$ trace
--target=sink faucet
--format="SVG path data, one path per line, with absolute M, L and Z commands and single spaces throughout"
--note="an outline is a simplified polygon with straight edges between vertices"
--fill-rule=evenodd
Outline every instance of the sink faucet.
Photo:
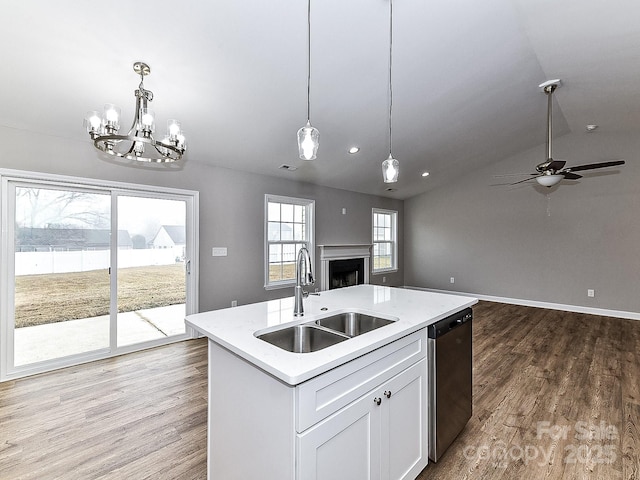
M 312 285 L 316 282 L 313 275 L 311 260 L 309 252 L 306 247 L 301 247 L 297 254 L 296 265 L 296 284 L 294 293 L 295 297 L 294 316 L 304 316 L 303 299 L 308 296 L 308 292 L 304 291 L 302 287 Z

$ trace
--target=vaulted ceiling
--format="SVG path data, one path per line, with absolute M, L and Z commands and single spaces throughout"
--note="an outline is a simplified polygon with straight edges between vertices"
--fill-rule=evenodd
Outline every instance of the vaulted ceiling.
M 81 122 L 87 110 L 101 110 L 104 103 L 114 103 L 122 107 L 123 125 L 128 126 L 134 111 L 134 91 L 139 82 L 131 64 L 141 59 L 152 67 L 144 86 L 155 94 L 153 105 L 161 131 L 167 118 L 180 119 L 189 143 L 185 162 L 198 162 L 377 195 L 405 198 L 451 182 L 461 175 L 539 145 L 544 158 L 546 99 L 537 86 L 547 79 L 562 78 L 563 86 L 556 92 L 555 135 L 584 131 L 586 124 L 597 124 L 605 131 L 638 132 L 640 122 L 640 2 L 589 0 L 450 0 L 446 1 L 394 0 L 393 89 L 393 154 L 400 162 L 400 182 L 390 185 L 383 184 L 380 164 L 388 155 L 388 90 L 389 0 L 311 0 L 311 123 L 321 131 L 318 159 L 308 163 L 297 158 L 296 132 L 306 122 L 307 92 L 307 2 L 303 0 L 227 0 L 174 2 L 163 0 L 88 2 L 77 0 L 9 0 L 3 4 L 3 26 L 0 32 L 0 122 L 2 126 L 89 143 Z M 362 149 L 354 156 L 346 152 L 354 144 Z M 277 168 L 283 164 L 299 167 L 294 172 Z M 582 163 L 611 159 L 582 158 Z

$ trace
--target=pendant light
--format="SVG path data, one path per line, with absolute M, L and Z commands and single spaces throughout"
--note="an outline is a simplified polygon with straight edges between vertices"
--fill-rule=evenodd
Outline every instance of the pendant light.
M 392 155 L 392 112 L 393 100 L 392 77 L 392 57 L 393 35 L 393 0 L 389 0 L 390 7 L 389 48 L 389 156 L 382 164 L 383 179 L 385 183 L 393 183 L 397 182 L 399 174 L 399 162 Z
M 311 23 L 310 19 L 311 15 L 311 0 L 308 0 L 308 65 L 307 88 L 307 122 L 305 126 L 299 129 L 297 135 L 298 139 L 299 155 L 300 159 L 307 160 L 312 160 L 316 159 L 318 147 L 319 147 L 319 131 L 310 124 L 310 100 L 311 52 L 310 37 Z

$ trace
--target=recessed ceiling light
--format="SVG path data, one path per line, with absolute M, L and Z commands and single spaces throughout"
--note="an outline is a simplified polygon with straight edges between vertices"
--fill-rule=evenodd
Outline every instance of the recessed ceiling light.
M 598 125 L 594 124 L 589 124 L 585 126 L 587 127 L 586 128 L 587 132 L 591 132 L 597 129 L 598 127 Z
M 426 172 L 426 171 L 421 174 L 422 177 L 425 177 L 429 176 L 429 172 Z
M 356 146 L 352 146 L 354 147 L 349 148 L 348 152 L 351 154 L 354 154 L 359 152 L 360 148 Z

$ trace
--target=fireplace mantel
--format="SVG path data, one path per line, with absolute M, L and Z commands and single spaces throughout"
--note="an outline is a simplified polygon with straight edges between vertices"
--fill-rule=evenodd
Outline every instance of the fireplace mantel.
M 369 261 L 372 244 L 332 244 L 330 245 L 319 245 L 320 250 L 321 270 L 321 282 L 320 289 L 325 290 L 329 289 L 329 263 L 334 260 L 356 259 L 361 258 L 365 259 L 364 266 L 364 283 L 369 284 Z

